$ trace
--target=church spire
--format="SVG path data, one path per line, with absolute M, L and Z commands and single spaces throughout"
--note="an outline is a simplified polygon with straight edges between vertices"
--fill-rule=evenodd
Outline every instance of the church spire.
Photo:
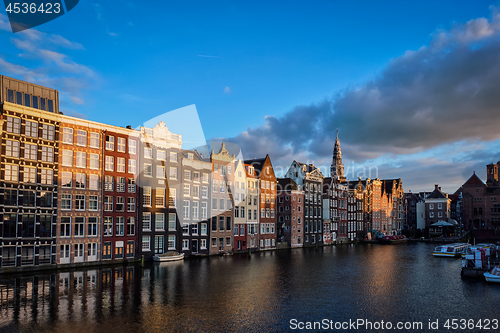
M 334 146 L 332 163 L 330 171 L 330 176 L 342 182 L 346 180 L 345 176 L 344 175 L 344 167 L 342 161 L 342 156 L 340 144 L 338 134 L 338 128 L 335 142 Z

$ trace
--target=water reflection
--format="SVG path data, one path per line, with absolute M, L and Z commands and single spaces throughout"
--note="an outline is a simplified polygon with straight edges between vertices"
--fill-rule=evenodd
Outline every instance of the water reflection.
M 426 321 L 430 318 L 495 318 L 497 300 L 500 296 L 500 286 L 464 281 L 459 277 L 460 261 L 430 256 L 432 247 L 424 244 L 403 244 L 396 246 L 373 245 L 328 247 L 316 249 L 300 249 L 227 257 L 217 257 L 141 266 L 120 266 L 55 273 L 48 273 L 0 278 L 0 331 L 76 332 L 103 331 L 115 332 L 248 331 L 281 331 L 289 329 L 288 323 L 291 318 L 314 321 L 326 318 L 339 321 L 360 318 L 389 321 L 408 320 Z

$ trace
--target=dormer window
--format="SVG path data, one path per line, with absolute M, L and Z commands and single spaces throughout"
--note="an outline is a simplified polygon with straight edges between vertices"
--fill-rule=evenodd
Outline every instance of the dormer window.
M 192 160 L 193 158 L 193 154 L 192 153 L 188 153 L 188 159 Z

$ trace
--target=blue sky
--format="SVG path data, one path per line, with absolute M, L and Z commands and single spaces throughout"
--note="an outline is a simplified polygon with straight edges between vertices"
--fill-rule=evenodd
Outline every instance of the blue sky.
M 301 121 L 317 112 L 320 125 L 331 110 L 321 113 L 321 106 L 326 100 L 325 109 L 341 107 L 349 101 L 349 95 L 370 85 L 388 86 L 382 80 L 395 70 L 397 60 L 408 61 L 408 51 L 419 51 L 423 47 L 430 47 L 441 31 L 453 35 L 454 29 L 466 26 L 468 21 L 484 18 L 494 25 L 495 1 L 316 1 L 312 2 L 226 1 L 82 1 L 69 13 L 53 21 L 22 33 L 12 34 L 6 23 L 6 15 L 0 16 L 0 38 L 2 45 L 0 56 L 0 73 L 36 82 L 61 90 L 61 108 L 65 113 L 119 126 L 136 126 L 165 112 L 195 104 L 206 138 L 224 138 L 237 142 L 247 153 L 245 157 L 254 157 L 269 152 L 276 164 L 288 165 L 294 158 L 322 165 L 330 164 L 334 128 L 339 127 L 345 162 L 360 167 L 369 164 L 379 166 L 380 177 L 402 178 L 406 188 L 423 191 L 437 181 L 448 191 L 454 191 L 473 169 L 480 173 L 484 172 L 484 161 L 500 159 L 496 134 L 488 136 L 473 132 L 463 140 L 452 135 L 444 138 L 433 132 L 437 140 L 411 146 L 402 141 L 412 141 L 412 129 L 408 128 L 385 141 L 370 146 L 363 142 L 377 142 L 369 122 L 364 122 L 356 131 L 352 130 L 357 118 L 344 117 L 321 129 L 304 145 L 285 138 L 269 138 L 269 142 L 280 142 L 273 147 L 250 137 L 255 131 L 265 137 L 264 128 L 272 118 L 284 127 L 293 122 L 294 112 L 299 112 Z M 496 31 L 468 48 L 481 49 L 484 43 L 496 43 Z M 449 147 L 463 151 L 460 155 L 444 156 Z M 482 152 L 481 158 L 471 159 L 467 151 Z M 381 135 L 398 129 L 375 127 Z M 419 166 L 425 180 L 416 179 L 415 166 Z M 390 114 L 381 113 L 379 120 L 393 119 Z M 455 53 L 455 47 L 451 46 L 443 52 Z M 440 106 L 439 102 L 429 101 L 429 105 Z M 450 175 L 452 165 L 459 169 Z

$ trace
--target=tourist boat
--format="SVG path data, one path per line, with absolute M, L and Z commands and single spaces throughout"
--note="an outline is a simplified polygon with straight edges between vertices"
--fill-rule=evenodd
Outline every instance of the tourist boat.
M 471 247 L 467 248 L 462 254 L 462 258 L 463 258 L 468 254 L 473 254 L 474 251 L 478 249 L 484 248 L 485 249 L 489 249 L 491 254 L 492 254 L 496 253 L 497 249 L 497 245 L 494 244 L 480 243 L 479 244 L 471 245 Z
M 386 235 L 388 236 L 384 236 L 380 239 L 380 243 L 387 244 L 394 244 L 406 242 L 408 241 L 408 238 L 406 236 L 402 235 Z
M 153 258 L 154 261 L 162 262 L 166 262 L 183 260 L 184 258 L 184 253 L 171 252 L 167 252 L 167 253 L 155 255 Z
M 493 282 L 500 283 L 500 268 L 499 266 L 495 266 L 491 271 L 492 272 L 486 272 L 483 274 L 487 282 Z
M 438 246 L 434 249 L 433 254 L 433 256 L 450 257 L 456 257 L 461 256 L 461 255 L 466 249 L 471 247 L 471 245 L 467 243 L 452 243 L 454 244 L 449 244 Z

